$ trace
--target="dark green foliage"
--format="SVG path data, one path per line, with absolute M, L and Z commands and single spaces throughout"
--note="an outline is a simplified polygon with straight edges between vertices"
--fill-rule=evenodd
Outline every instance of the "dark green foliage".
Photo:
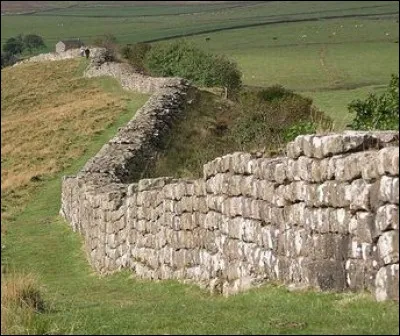
M 263 149 L 268 155 L 280 153 L 286 142 L 291 140 L 299 134 L 315 133 L 317 128 L 324 129 L 330 127 L 331 121 L 313 107 L 311 99 L 303 97 L 283 88 L 279 91 L 283 93 L 280 98 L 276 98 L 271 101 L 266 100 L 261 90 L 252 88 L 243 88 L 234 101 L 226 100 L 217 95 L 208 92 L 193 89 L 189 94 L 189 99 L 194 102 L 187 108 L 184 119 L 174 124 L 174 129 L 167 137 L 161 150 L 156 165 L 146 173 L 146 177 L 170 176 L 183 177 L 201 177 L 203 169 L 203 164 L 219 156 L 237 151 L 258 152 Z M 275 92 L 276 88 L 265 88 L 265 92 Z
M 279 85 L 274 85 L 267 88 L 261 90 L 257 93 L 257 97 L 258 97 L 262 100 L 266 101 L 271 102 L 274 100 L 278 100 L 284 98 L 282 97 L 293 95 L 293 91 L 284 88 L 283 86 Z
M 284 131 L 283 138 L 285 142 L 289 142 L 294 140 L 297 136 L 307 134 L 315 134 L 317 130 L 317 124 L 313 121 L 301 121 L 288 128 Z
M 151 49 L 151 45 L 146 43 L 137 43 L 133 45 L 128 45 L 124 46 L 121 50 L 121 55 L 138 71 L 145 72 L 145 67 L 144 62 L 146 55 L 149 51 Z
M 29 34 L 23 37 L 23 41 L 25 48 L 29 50 L 29 52 L 36 49 L 43 48 L 45 47 L 45 44 L 42 37 L 38 35 L 33 34 Z
M 357 130 L 399 130 L 399 75 L 392 75 L 390 83 L 386 91 L 382 95 L 378 96 L 375 94 L 370 94 L 366 100 L 355 100 L 348 105 L 349 110 L 351 113 L 355 113 L 355 118 L 351 124 L 351 128 Z
M 21 54 L 25 48 L 23 40 L 22 35 L 18 35 L 17 37 L 12 37 L 8 39 L 7 40 L 3 46 L 3 51 L 9 53 L 13 55 Z
M 280 86 L 273 86 L 259 91 L 247 90 L 243 92 L 239 95 L 238 101 L 241 107 L 241 115 L 235 124 L 234 129 L 238 144 L 240 150 L 249 150 L 255 147 L 262 147 L 281 144 L 291 140 L 287 132 L 294 127 L 299 127 L 307 133 L 314 133 L 315 129 L 304 129 L 303 124 L 311 123 L 317 113 L 312 105 L 312 100 L 294 93 Z
M 205 52 L 193 45 L 183 40 L 179 40 L 171 43 L 155 45 L 147 54 L 145 65 L 152 75 L 159 76 L 179 76 L 193 81 L 196 85 L 209 87 L 216 86 L 226 87 L 229 92 L 236 91 L 241 87 L 241 73 L 235 63 L 222 56 L 218 56 Z
M 3 68 L 7 66 L 10 66 L 16 63 L 19 59 L 19 58 L 12 54 L 8 52 L 2 52 L 1 55 L 1 68 Z

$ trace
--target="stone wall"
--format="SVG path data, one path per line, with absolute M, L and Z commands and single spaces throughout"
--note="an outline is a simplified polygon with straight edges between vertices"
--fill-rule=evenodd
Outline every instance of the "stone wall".
M 281 282 L 294 287 L 312 287 L 324 290 L 368 290 L 374 293 L 377 300 L 398 299 L 399 269 L 399 233 L 398 229 L 399 179 L 399 157 L 398 134 L 393 132 L 362 133 L 348 132 L 323 136 L 305 135 L 288 144 L 286 156 L 275 158 L 253 158 L 249 153 L 234 153 L 214 160 L 204 165 L 204 177 L 197 180 L 188 180 L 168 178 L 138 179 L 143 160 L 135 160 L 136 151 L 131 151 L 129 146 L 141 139 L 123 129 L 118 135 L 76 176 L 63 179 L 61 213 L 75 230 L 84 236 L 88 258 L 95 269 L 103 273 L 129 268 L 139 277 L 151 279 L 175 279 L 196 283 L 213 291 L 226 294 L 235 293 L 271 280 Z M 118 148 L 124 141 L 129 143 L 127 148 Z M 111 147 L 118 144 L 114 154 Z
M 31 57 L 15 64 L 12 66 L 16 66 L 27 63 L 33 63 L 51 61 L 56 61 L 66 59 L 70 59 L 80 57 L 80 50 L 79 48 L 77 49 L 71 49 L 64 52 L 56 53 L 58 52 L 49 52 L 51 53 L 40 54 L 36 56 Z M 100 56 L 99 55 L 103 54 L 105 49 L 103 48 L 89 48 L 90 50 L 90 58 L 97 58 Z
M 163 77 L 158 77 L 160 78 L 146 76 L 132 70 L 131 66 L 125 63 L 105 62 L 104 55 L 100 55 L 100 57 L 93 58 L 89 66 L 86 70 L 84 75 L 90 78 L 92 77 L 109 76 L 116 78 L 124 89 L 144 93 L 154 93 L 166 86 L 175 86 L 177 78 Z

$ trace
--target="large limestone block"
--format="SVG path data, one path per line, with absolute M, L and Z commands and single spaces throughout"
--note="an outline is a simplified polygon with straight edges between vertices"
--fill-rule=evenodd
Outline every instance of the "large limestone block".
M 370 193 L 372 185 L 361 179 L 359 179 L 352 182 L 346 194 L 346 199 L 350 201 L 350 209 L 355 210 L 370 210 Z
M 242 238 L 244 231 L 244 219 L 240 217 L 236 217 L 232 219 L 231 218 L 229 225 L 229 231 L 228 233 L 230 238 L 242 239 Z
M 399 179 L 398 177 L 394 178 L 386 176 L 383 176 L 380 180 L 378 195 L 378 199 L 384 202 L 389 202 L 394 204 L 398 204 L 399 202 Z
M 375 226 L 374 237 L 377 237 L 381 232 L 389 230 L 394 230 L 399 229 L 399 209 L 398 205 L 388 204 L 378 208 L 375 219 Z
M 379 238 L 377 243 L 378 249 L 378 253 L 380 261 L 385 265 L 389 264 L 398 263 L 399 261 L 399 230 L 392 230 L 383 233 Z
M 399 301 L 399 264 L 391 264 L 393 265 L 388 265 L 379 269 L 375 279 L 375 296 L 378 301 L 390 300 L 394 300 Z
M 306 277 L 308 278 L 310 285 L 324 290 L 343 291 L 346 287 L 345 261 L 329 260 L 313 260 L 306 258 L 302 264 L 306 271 Z
M 377 159 L 378 165 L 377 170 L 380 175 L 388 174 L 393 175 L 398 175 L 399 173 L 399 147 L 388 147 L 381 149 L 378 153 L 378 161 Z

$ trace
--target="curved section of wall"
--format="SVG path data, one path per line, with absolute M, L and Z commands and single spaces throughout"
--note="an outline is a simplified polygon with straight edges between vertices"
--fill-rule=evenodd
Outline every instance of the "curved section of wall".
M 271 280 L 277 280 L 291 286 L 309 286 L 325 290 L 370 290 L 378 300 L 398 299 L 399 268 L 398 223 L 399 187 L 399 157 L 398 134 L 393 132 L 361 133 L 357 131 L 324 136 L 312 135 L 300 136 L 287 145 L 287 156 L 276 158 L 253 158 L 249 153 L 234 153 L 214 160 L 204 165 L 204 177 L 197 180 L 178 180 L 170 178 L 142 179 L 135 183 L 126 183 L 120 178 L 101 183 L 89 183 L 98 172 L 86 168 L 76 177 L 65 177 L 63 183 L 61 212 L 75 230 L 84 234 L 89 261 L 98 272 L 111 272 L 128 267 L 139 277 L 153 279 L 177 279 L 196 283 L 213 291 L 226 294 L 235 293 Z
M 91 62 L 90 66 L 86 69 L 85 74 L 86 77 L 110 76 L 116 78 L 121 84 L 124 89 L 145 93 L 154 93 L 165 87 L 171 86 L 173 87 L 180 84 L 179 83 L 183 80 L 178 78 L 160 77 L 159 78 L 146 76 L 133 71 L 131 67 L 125 63 L 106 62 L 100 58 L 102 57 L 96 57 Z

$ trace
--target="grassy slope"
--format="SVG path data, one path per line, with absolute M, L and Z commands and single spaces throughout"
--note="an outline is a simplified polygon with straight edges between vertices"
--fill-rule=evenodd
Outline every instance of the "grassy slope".
M 76 159 L 85 153 L 85 143 L 104 130 L 112 126 L 121 115 L 129 117 L 133 111 L 144 102 L 147 96 L 127 93 L 115 89 L 111 92 L 111 88 L 115 87 L 116 81 L 109 79 L 98 80 L 84 79 L 80 77 L 86 61 L 74 60 L 17 66 L 19 67 L 2 69 L 1 83 L 2 87 L 1 133 L 2 165 L 1 177 L 2 207 L 2 219 L 17 212 L 30 196 L 40 181 L 66 168 Z
M 366 295 L 323 293 L 290 293 L 284 288 L 270 285 L 228 298 L 209 295 L 195 286 L 182 285 L 174 281 L 153 282 L 134 280 L 127 272 L 105 277 L 96 276 L 87 264 L 82 247 L 82 240 L 59 216 L 61 175 L 76 173 L 89 158 L 97 152 L 104 142 L 116 132 L 117 127 L 128 120 L 133 112 L 143 101 L 143 97 L 129 94 L 132 104 L 129 113 L 123 113 L 113 125 L 80 143 L 82 150 L 69 167 L 63 167 L 61 172 L 52 175 L 37 188 L 34 197 L 9 226 L 2 243 L 7 247 L 2 253 L 2 262 L 6 262 L 9 271 L 30 272 L 36 275 L 43 287 L 44 297 L 50 309 L 45 314 L 37 315 L 37 324 L 43 326 L 48 333 L 99 334 L 301 334 L 369 334 L 374 333 L 395 334 L 398 330 L 398 306 L 392 302 L 378 303 Z M 6 123 L 19 118 L 21 114 L 32 115 L 32 126 L 35 120 L 40 118 L 41 105 L 25 109 L 30 100 L 16 100 L 14 105 L 9 99 L 8 110 L 14 108 L 15 112 L 2 115 Z M 26 76 L 26 70 L 42 67 L 45 74 L 48 64 L 27 66 L 24 70 L 16 68 L 8 69 L 4 75 L 11 77 L 18 83 Z M 53 133 L 44 133 L 42 139 L 43 144 L 52 143 Z M 108 81 L 100 87 L 113 88 L 115 95 L 122 92 Z M 54 83 L 52 76 L 42 76 L 43 85 Z M 64 70 L 51 62 L 54 67 L 54 76 L 63 74 Z M 31 157 L 26 155 L 23 161 L 28 172 Z M 78 113 L 71 120 L 82 124 Z M 73 61 L 57 64 L 69 64 L 74 68 Z M 79 64 L 75 64 L 75 70 L 79 70 Z M 1 88 L 7 90 L 8 83 Z M 62 134 L 58 128 L 55 134 Z M 90 83 L 94 84 L 96 80 L 92 79 Z

